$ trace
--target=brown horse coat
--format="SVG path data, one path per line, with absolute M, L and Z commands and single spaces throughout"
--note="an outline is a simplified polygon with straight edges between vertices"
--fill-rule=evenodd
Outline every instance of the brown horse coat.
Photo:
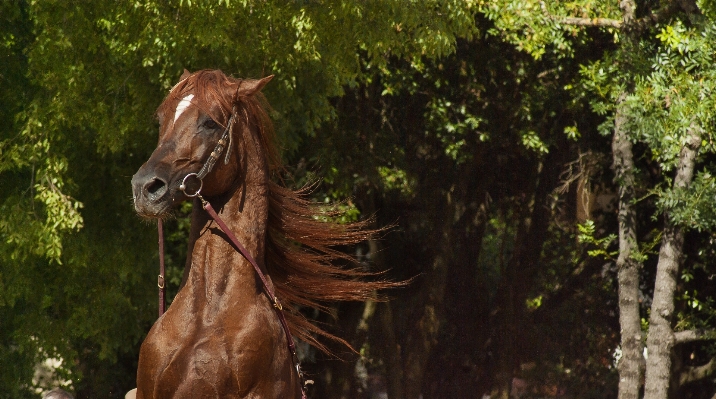
M 272 77 L 256 80 L 242 80 L 226 77 L 221 71 L 200 71 L 191 75 L 187 71 L 156 112 L 160 122 L 159 144 L 152 155 L 132 179 L 135 208 L 140 215 L 151 218 L 165 217 L 177 203 L 187 199 L 178 186 L 187 174 L 199 172 L 233 113 L 235 119 L 228 163 L 221 157 L 214 170 L 204 179 L 202 192 L 236 236 L 273 280 L 269 279 L 284 306 L 292 334 L 322 349 L 326 349 L 314 338 L 317 334 L 340 340 L 321 330 L 303 317 L 297 308 L 302 305 L 323 308 L 326 300 L 367 300 L 376 290 L 397 285 L 389 282 L 368 282 L 361 280 L 370 273 L 333 266 L 332 260 L 350 258 L 330 247 L 363 241 L 372 234 L 363 223 L 340 225 L 330 222 L 332 213 L 304 198 L 305 190 L 293 191 L 271 181 L 272 172 L 281 169 L 270 125 L 262 104 L 261 89 Z M 234 249 L 225 235 L 195 200 L 191 223 L 188 256 L 183 285 L 167 312 L 154 324 L 141 347 L 137 379 L 136 399 L 194 398 L 300 398 L 300 385 L 280 322 L 250 263 Z

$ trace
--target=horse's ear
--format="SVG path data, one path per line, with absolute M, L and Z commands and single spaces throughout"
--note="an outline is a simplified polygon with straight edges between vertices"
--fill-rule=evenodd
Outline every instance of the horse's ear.
M 273 74 L 258 80 L 251 79 L 247 79 L 242 81 L 239 86 L 237 90 L 237 96 L 251 96 L 262 90 L 265 85 L 275 76 Z
M 180 82 L 181 81 L 187 78 L 191 75 L 191 72 L 186 69 L 184 69 L 183 73 L 180 78 Z

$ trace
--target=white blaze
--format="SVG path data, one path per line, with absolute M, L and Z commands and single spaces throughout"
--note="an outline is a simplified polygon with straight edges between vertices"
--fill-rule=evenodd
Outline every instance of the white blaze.
M 194 96 L 193 94 L 189 94 L 182 99 L 177 106 L 175 113 L 174 122 L 176 122 L 180 116 L 189 106 Z

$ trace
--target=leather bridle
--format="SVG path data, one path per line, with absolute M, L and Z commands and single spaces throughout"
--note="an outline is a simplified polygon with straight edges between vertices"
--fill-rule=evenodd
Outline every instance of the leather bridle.
M 236 113 L 235 107 L 233 106 L 231 116 L 217 144 L 198 173 L 189 173 L 183 178 L 179 188 L 188 198 L 197 198 L 201 201 L 202 206 L 227 236 L 235 248 L 252 265 L 262 284 L 264 290 L 272 304 L 284 331 L 288 345 L 296 370 L 301 381 L 301 398 L 306 399 L 306 386 L 314 382 L 305 379 L 296 350 L 296 346 L 292 336 L 280 302 L 267 278 L 253 257 L 240 242 L 219 216 L 208 201 L 200 193 L 203 186 L 203 179 L 212 171 L 215 164 L 223 152 L 227 148 L 224 163 L 228 163 L 231 149 L 232 137 L 231 133 Z M 163 224 L 162 220 L 158 219 L 160 271 L 158 280 L 159 294 L 159 316 L 161 317 L 165 311 L 165 278 Z M 187 186 L 187 179 L 196 178 L 199 182 L 199 187 L 192 193 Z

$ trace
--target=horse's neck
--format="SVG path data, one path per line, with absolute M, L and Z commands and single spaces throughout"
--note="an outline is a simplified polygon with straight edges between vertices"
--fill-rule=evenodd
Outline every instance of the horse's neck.
M 226 296 L 254 295 L 259 291 L 249 289 L 256 284 L 255 273 L 251 264 L 230 244 L 226 235 L 201 206 L 200 201 L 194 201 L 188 259 L 190 267 L 186 283 L 199 290 L 207 293 L 207 298 Z M 254 145 L 234 155 L 242 158 L 246 161 L 244 178 L 227 194 L 210 199 L 212 205 L 226 225 L 259 264 L 263 268 L 265 242 L 268 213 L 268 177 L 262 155 Z

